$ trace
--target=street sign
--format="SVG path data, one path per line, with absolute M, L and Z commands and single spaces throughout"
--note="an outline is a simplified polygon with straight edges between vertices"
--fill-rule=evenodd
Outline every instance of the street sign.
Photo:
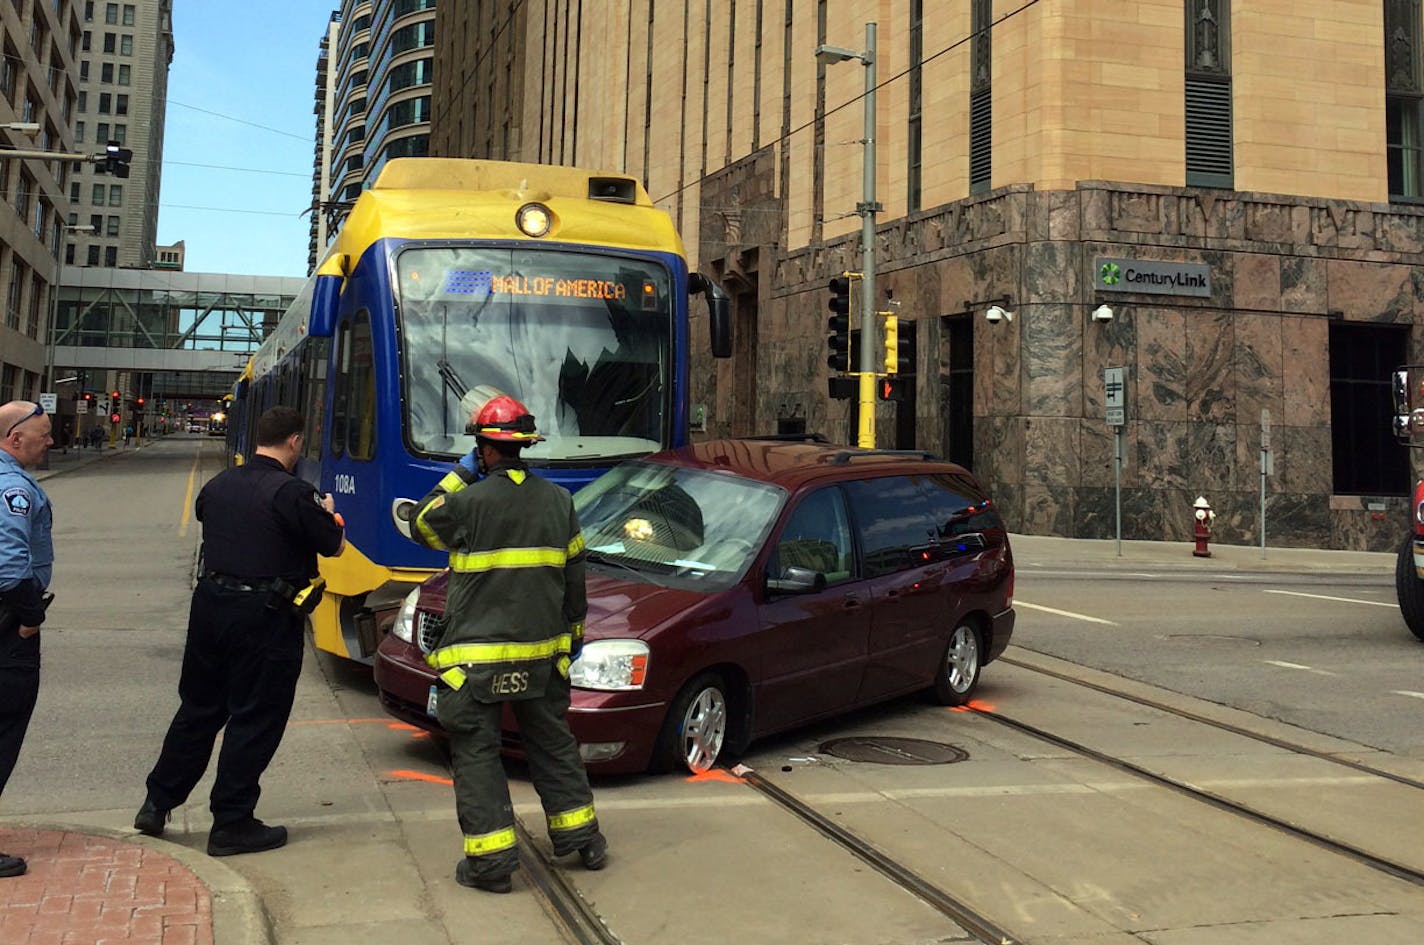
M 1271 415 L 1269 409 L 1262 409 L 1261 414 L 1261 449 L 1264 451 L 1269 451 L 1271 446 Z
M 39 403 L 46 413 L 54 414 L 57 409 L 57 394 L 53 392 L 42 392 L 39 397 Z
M 82 399 L 75 402 L 76 414 L 85 414 L 89 413 L 89 401 Z
M 1125 368 L 1117 367 L 1104 368 L 1105 409 L 1106 421 L 1110 426 L 1121 426 L 1125 424 L 1126 408 L 1126 397 Z

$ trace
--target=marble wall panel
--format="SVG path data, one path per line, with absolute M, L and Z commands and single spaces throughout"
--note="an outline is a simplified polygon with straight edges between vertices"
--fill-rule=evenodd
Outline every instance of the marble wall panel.
M 1025 440 L 1024 419 L 1017 417 L 976 417 L 973 430 L 974 450 L 974 471 L 987 485 L 990 481 L 1000 484 L 1019 484 L 1023 482 L 1025 466 Z
M 1023 419 L 1025 482 L 1036 481 L 1058 485 L 1062 484 L 1077 486 L 1081 480 L 1081 447 L 1080 438 L 1082 421 L 1076 418 L 1055 418 L 1034 417 Z
M 1328 496 L 1333 490 L 1332 447 L 1330 427 L 1301 427 L 1283 426 L 1272 428 L 1272 448 L 1274 455 L 1274 476 L 1268 479 L 1268 491 L 1273 488 L 1282 492 Z M 1259 469 L 1259 462 L 1254 468 Z
M 1022 361 L 1022 410 L 1032 416 L 1082 417 L 1083 365 L 1082 334 L 1079 328 L 1080 306 L 1069 304 L 1037 304 L 1020 308 L 1013 325 L 1020 326 Z
M 1115 435 L 1112 428 L 1106 425 L 1101 417 L 1090 418 L 1081 421 L 1079 437 L 1081 460 L 1081 470 L 1078 481 L 1085 487 L 1112 483 L 1114 476 Z M 1138 467 L 1134 460 L 1137 454 L 1136 424 L 1130 423 L 1124 426 L 1123 466 L 1120 474 L 1123 487 L 1138 487 L 1141 483 Z
M 1077 492 L 1075 502 L 1077 512 L 1073 537 L 1091 539 L 1114 539 L 1117 533 L 1117 515 L 1114 489 L 1110 488 L 1080 488 Z
M 1281 308 L 1288 312 L 1323 314 L 1328 311 L 1326 260 L 1299 256 L 1281 256 Z
M 1375 214 L 1376 222 L 1377 248 L 1391 253 L 1417 254 L 1424 250 L 1424 234 L 1421 234 L 1421 221 L 1418 216 L 1384 212 Z
M 1402 498 L 1390 498 L 1385 501 L 1386 510 L 1366 510 L 1331 509 L 1328 513 L 1331 531 L 1330 543 L 1327 547 L 1356 549 L 1383 552 L 1396 552 L 1406 540 L 1409 500 Z
M 1242 423 L 1237 425 L 1235 437 L 1236 451 L 1234 462 L 1234 474 L 1231 486 L 1233 490 L 1245 492 L 1259 491 L 1261 426 L 1257 423 Z M 1268 480 L 1267 491 L 1276 491 L 1277 480 Z M 1273 423 L 1273 439 L 1276 428 Z M 1277 456 L 1278 464 L 1281 457 Z
M 1137 320 L 1131 307 L 1122 306 L 1119 314 L 1110 322 L 1103 324 L 1089 321 L 1087 313 L 1081 310 L 1077 317 L 1083 320 L 1084 353 L 1083 374 L 1083 408 L 1085 418 L 1105 418 L 1103 369 L 1110 367 L 1129 367 L 1127 375 L 1130 416 L 1136 416 L 1137 390 L 1136 354 L 1138 347 Z
M 1290 426 L 1328 426 L 1330 422 L 1329 325 L 1327 319 L 1301 317 L 1282 319 L 1283 365 L 1283 424 Z
M 1182 464 L 1187 487 L 1205 493 L 1227 491 L 1233 487 L 1237 461 L 1237 429 L 1234 425 L 1218 423 L 1189 422 L 1187 426 L 1186 449 Z
M 1410 266 L 1332 259 L 1326 261 L 1328 285 L 1328 310 L 1343 312 L 1346 320 L 1382 322 L 1389 323 L 1412 320 L 1414 308 L 1414 293 L 1413 272 Z
M 989 324 L 978 311 L 965 316 L 972 319 L 974 343 L 975 409 L 994 416 L 1016 416 L 1023 413 L 1023 391 L 1022 332 L 1025 318 L 1020 312 L 1012 322 L 1002 322 L 996 325 Z
M 1075 491 L 1072 487 L 1057 483 L 1027 482 L 1022 486 L 1023 506 L 1022 531 L 1029 534 L 1064 535 L 1073 535 L 1075 526 Z
M 1075 241 L 1081 238 L 1079 199 L 1076 193 L 1064 191 L 1052 191 L 1049 195 L 1048 239 L 1056 240 Z
M 1291 493 L 1268 493 L 1266 506 L 1265 537 L 1267 549 L 1272 546 L 1330 548 L 1332 528 L 1331 512 L 1322 496 Z M 1255 538 L 1259 542 L 1259 531 Z
M 1238 422 L 1259 423 L 1262 409 L 1270 409 L 1272 422 L 1278 424 L 1283 419 L 1283 373 L 1282 320 L 1276 316 L 1264 315 L 1238 314 L 1235 320 L 1233 363 Z
M 1006 528 L 1009 532 L 1023 534 L 1027 532 L 1024 525 L 1023 500 L 1024 487 L 1017 483 L 998 483 L 991 490 L 991 497 L 1005 523 Z
M 1259 493 L 1253 493 L 1236 491 L 1204 496 L 1209 501 L 1216 516 L 1211 527 L 1211 542 L 1234 545 L 1250 545 L 1259 543 L 1260 500 Z M 1187 519 L 1185 537 L 1191 538 L 1194 525 L 1193 511 L 1190 507 L 1197 496 L 1193 495 L 1188 501 L 1188 508 L 1182 511 Z
M 1191 499 L 1182 489 L 1131 489 L 1122 492 L 1123 535 L 1125 539 L 1160 541 L 1187 541 L 1191 532 Z
M 1230 258 L 1234 268 L 1233 289 L 1233 305 L 1236 309 L 1270 311 L 1280 311 L 1282 304 L 1281 275 L 1282 256 L 1260 253 L 1235 253 Z
M 1172 310 L 1133 306 L 1132 316 L 1136 324 L 1138 347 L 1131 394 L 1136 398 L 1129 402 L 1129 415 L 1142 420 L 1185 420 L 1188 415 L 1185 362 L 1186 342 L 1186 321 L 1183 313 Z
M 1235 320 L 1229 312 L 1204 311 L 1187 313 L 1185 337 L 1186 347 L 1184 367 L 1185 373 L 1184 393 L 1187 403 L 1187 418 L 1228 424 L 1234 420 L 1236 408 L 1234 365 Z
M 940 313 L 947 314 L 966 311 L 966 302 L 975 299 L 978 291 L 975 272 L 971 264 L 972 256 L 955 256 L 932 263 L 932 267 L 937 270 L 937 281 L 939 293 L 937 300 L 937 308 Z
M 1181 489 L 1192 488 L 1188 477 L 1193 471 L 1186 468 L 1185 459 L 1189 452 L 1188 430 L 1189 424 L 1184 421 L 1163 422 L 1157 421 L 1139 421 L 1135 426 L 1136 440 L 1133 460 L 1143 485 L 1150 489 Z
M 1020 305 L 1042 302 L 1063 302 L 1077 300 L 1080 292 L 1079 280 L 1083 265 L 1083 255 L 1077 244 L 1059 241 L 1041 241 L 1028 244 L 1023 255 L 1023 268 L 1021 282 L 1023 289 Z

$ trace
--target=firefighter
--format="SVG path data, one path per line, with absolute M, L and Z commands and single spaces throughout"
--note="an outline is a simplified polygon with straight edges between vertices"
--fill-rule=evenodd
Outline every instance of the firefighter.
M 541 799 L 555 856 L 578 852 L 585 869 L 603 869 L 608 849 L 596 819 L 590 785 L 566 718 L 570 703 L 569 667 L 581 647 L 586 609 L 583 538 L 569 492 L 527 470 L 520 450 L 541 440 L 529 411 L 513 397 L 497 393 L 473 413 L 467 432 L 475 434 L 476 444 L 416 507 L 411 536 L 428 547 L 449 551 L 447 627 L 427 661 L 439 674 L 435 713 L 450 737 L 457 813 L 464 837 L 464 857 L 457 866 L 455 879 L 463 885 L 496 893 L 509 893 L 518 859 L 514 818 L 500 752 L 500 729 L 504 703 L 511 703 L 527 753 L 533 783 Z

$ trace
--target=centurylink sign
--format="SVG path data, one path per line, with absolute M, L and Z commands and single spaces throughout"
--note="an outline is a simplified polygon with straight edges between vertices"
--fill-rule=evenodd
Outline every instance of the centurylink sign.
M 1094 268 L 1094 287 L 1097 291 L 1205 297 L 1212 296 L 1210 266 L 1200 264 L 1097 257 Z

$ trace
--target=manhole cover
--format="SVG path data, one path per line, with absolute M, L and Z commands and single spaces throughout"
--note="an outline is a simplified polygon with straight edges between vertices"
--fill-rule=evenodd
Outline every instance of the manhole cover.
M 925 765 L 948 764 L 967 760 L 969 754 L 956 746 L 922 739 L 895 737 L 861 737 L 838 738 L 819 745 L 819 751 L 848 761 L 900 765 Z

